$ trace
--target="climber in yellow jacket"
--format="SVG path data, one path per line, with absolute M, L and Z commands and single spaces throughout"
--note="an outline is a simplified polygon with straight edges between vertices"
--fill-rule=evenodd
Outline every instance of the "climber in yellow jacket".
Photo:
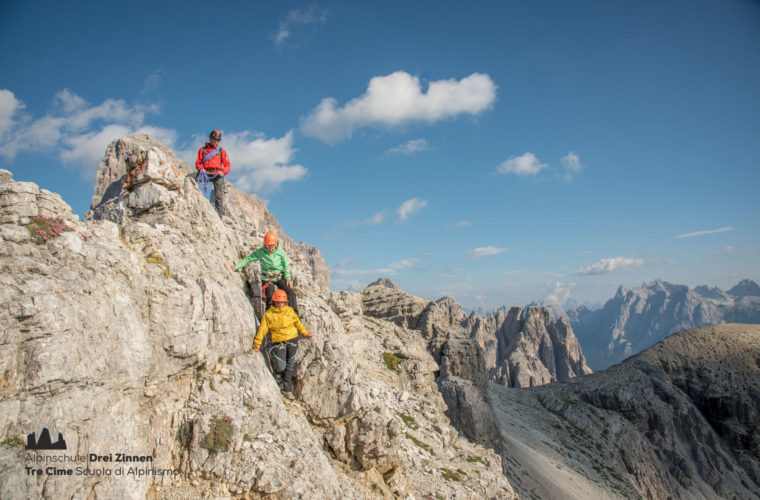
M 292 388 L 291 384 L 294 370 L 294 365 L 298 344 L 299 334 L 309 338 L 314 335 L 304 327 L 293 308 L 287 306 L 288 300 L 287 293 L 283 290 L 276 290 L 273 295 L 274 307 L 267 310 L 263 316 L 260 326 L 254 341 L 254 352 L 259 353 L 261 344 L 267 333 L 271 331 L 272 352 L 274 359 L 273 366 L 275 373 L 275 377 L 281 385 L 283 395 L 289 399 L 293 399 Z

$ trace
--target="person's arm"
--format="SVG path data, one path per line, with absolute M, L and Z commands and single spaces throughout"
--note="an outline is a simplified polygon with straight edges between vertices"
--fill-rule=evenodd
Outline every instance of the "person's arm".
M 248 257 L 246 257 L 240 261 L 234 266 L 234 270 L 238 270 L 248 265 L 252 262 L 259 259 L 259 257 L 256 250 L 255 251 L 251 253 Z
M 313 336 L 313 334 L 309 331 L 306 328 L 302 323 L 293 310 L 293 314 L 295 317 L 294 326 L 295 326 L 299 334 L 308 338 Z
M 283 272 L 283 276 L 286 281 L 288 286 L 292 288 L 292 281 L 288 258 L 285 252 L 281 248 L 281 264 Z
M 266 312 L 263 317 L 258 331 L 256 336 L 254 340 L 254 349 L 253 349 L 256 353 L 260 352 L 260 347 L 264 337 L 265 337 L 269 330 L 268 321 L 268 317 Z
M 197 158 L 195 164 L 197 172 L 198 170 L 199 172 L 202 168 L 203 149 L 205 148 L 201 147 L 198 152 Z
M 221 150 L 222 152 L 221 158 L 222 162 L 222 170 L 223 174 L 221 175 L 226 175 L 229 173 L 230 169 L 230 161 L 226 150 L 222 148 Z

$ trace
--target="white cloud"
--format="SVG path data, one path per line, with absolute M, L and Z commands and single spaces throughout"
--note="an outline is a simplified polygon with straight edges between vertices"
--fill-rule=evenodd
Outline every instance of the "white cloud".
M 549 304 L 563 304 L 567 302 L 570 297 L 575 286 L 575 283 L 566 283 L 556 282 L 553 286 L 553 290 L 546 297 L 545 301 Z
M 497 170 L 500 173 L 511 173 L 523 176 L 538 174 L 540 171 L 549 167 L 549 165 L 540 162 L 534 154 L 529 152 L 527 152 L 519 157 L 511 157 L 500 164 Z
M 159 112 L 158 106 L 128 105 L 124 100 L 108 99 L 96 106 L 66 88 L 55 94 L 53 109 L 43 117 L 35 119 L 27 116 L 16 117 L 24 106 L 9 90 L 0 90 L 0 127 L 6 127 L 5 133 L 0 134 L 0 155 L 12 160 L 19 152 L 30 151 L 55 150 L 63 162 L 71 164 L 87 179 L 93 178 L 110 142 L 123 136 L 133 134 L 147 134 L 171 147 L 176 143 L 178 134 L 175 130 L 151 126 L 144 123 L 147 114 Z M 266 138 L 263 134 L 244 131 L 225 134 L 223 146 L 229 152 L 232 165 L 231 178 L 243 189 L 263 195 L 276 190 L 285 182 L 303 179 L 307 174 L 307 169 L 292 162 L 296 150 L 293 146 L 293 134 L 291 130 L 281 138 Z M 189 165 L 193 165 L 197 154 L 197 146 L 176 151 Z M 203 144 L 205 137 L 194 137 L 194 144 Z M 157 72 L 147 78 L 152 79 Z
M 353 264 L 357 262 L 357 258 L 345 258 L 341 260 L 336 264 L 336 268 L 344 267 Z
M 285 18 L 280 23 L 277 32 L 270 36 L 274 43 L 275 49 L 279 52 L 286 46 L 297 46 L 305 42 L 312 33 L 316 26 L 323 24 L 327 21 L 327 11 L 313 6 L 307 10 L 297 9 L 291 10 Z
M 411 140 L 399 146 L 390 149 L 386 151 L 386 154 L 394 154 L 413 155 L 419 152 L 426 151 L 430 150 L 431 148 L 428 143 L 425 139 L 418 139 L 414 140 Z
M 372 216 L 370 218 L 359 221 L 354 221 L 343 224 L 342 227 L 355 227 L 369 225 L 369 226 L 381 224 L 385 219 L 385 211 L 381 211 L 376 213 Z
M 264 134 L 249 131 L 224 133 L 222 144 L 229 154 L 232 167 L 229 175 L 231 180 L 241 189 L 259 194 L 265 194 L 276 191 L 284 182 L 302 180 L 307 174 L 309 170 L 298 164 L 291 164 L 296 151 L 293 145 L 293 134 L 292 129 L 281 138 L 266 138 Z M 195 162 L 195 153 L 191 162 Z
M 401 220 L 406 220 L 408 216 L 419 211 L 427 205 L 427 201 L 421 200 L 418 198 L 413 198 L 404 202 L 398 207 L 397 212 L 398 215 Z
M 446 225 L 447 229 L 459 228 L 466 227 L 470 227 L 472 226 L 472 222 L 467 220 L 463 220 L 453 224 Z
M 12 92 L 6 89 L 0 89 L 0 136 L 4 136 L 12 129 L 14 122 L 14 116 L 18 111 L 23 109 L 25 106 L 22 102 L 18 100 Z
M 580 172 L 583 166 L 577 153 L 571 151 L 565 156 L 561 159 L 561 163 L 564 169 L 563 175 L 564 181 L 571 182 L 575 176 Z
M 364 95 L 350 101 L 341 108 L 335 98 L 326 98 L 307 116 L 301 120 L 301 130 L 306 135 L 316 137 L 330 144 L 350 138 L 354 130 L 366 127 L 391 127 L 419 121 L 431 123 L 462 114 L 476 115 L 492 106 L 495 101 L 497 87 L 487 74 L 475 73 L 458 81 L 453 79 L 430 82 L 424 94 L 420 79 L 400 70 L 388 75 L 372 78 Z
M 486 257 L 497 255 L 512 250 L 508 248 L 504 248 L 489 246 L 487 247 L 481 247 L 468 251 L 466 255 L 468 259 L 473 260 L 481 260 Z
M 759 252 L 760 248 L 756 247 L 752 248 L 738 248 L 734 246 L 728 245 L 720 249 L 711 251 L 710 253 L 718 255 L 729 255 L 733 254 L 738 255 L 752 255 Z
M 333 274 L 339 277 L 364 276 L 379 276 L 396 274 L 401 271 L 410 267 L 419 261 L 419 256 L 414 258 L 401 260 L 390 263 L 381 268 L 371 269 L 337 269 L 332 271 Z
M 682 234 L 674 236 L 674 238 L 689 238 L 699 236 L 712 234 L 730 231 L 734 228 L 731 227 L 724 227 L 719 229 L 700 231 Z
M 583 267 L 576 273 L 580 275 L 590 275 L 605 274 L 633 267 L 640 267 L 645 265 L 645 261 L 641 259 L 620 256 L 613 258 L 606 258 L 601 260 L 590 266 Z
M 101 130 L 62 138 L 61 141 L 65 148 L 60 153 L 61 160 L 68 163 L 75 164 L 87 179 L 94 178 L 108 145 L 117 138 L 132 134 L 146 134 L 168 145 L 174 144 L 177 136 L 176 131 L 148 126 L 141 127 L 135 130 L 123 125 L 113 124 L 106 126 Z
M 11 160 L 18 154 L 27 151 L 57 150 L 62 162 L 73 163 L 85 178 L 92 179 L 110 141 L 124 135 L 151 131 L 160 139 L 173 141 L 176 135 L 173 131 L 144 126 L 145 115 L 159 111 L 155 106 L 131 106 L 122 100 L 108 99 L 97 105 L 91 105 L 86 100 L 65 88 L 54 95 L 52 111 L 38 119 L 28 116 L 16 117 L 18 110 L 25 106 L 8 90 L 0 90 L 0 127 L 8 128 L 0 136 L 0 154 Z

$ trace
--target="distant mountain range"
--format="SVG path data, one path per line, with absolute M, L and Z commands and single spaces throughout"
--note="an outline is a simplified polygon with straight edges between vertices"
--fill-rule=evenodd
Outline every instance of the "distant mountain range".
M 588 364 L 595 371 L 604 369 L 651 346 L 675 332 L 710 325 L 726 323 L 760 323 L 760 286 L 753 281 L 745 279 L 727 291 L 716 287 L 700 286 L 693 288 L 683 285 L 675 285 L 659 280 L 628 290 L 621 286 L 614 297 L 606 302 L 601 309 L 592 310 L 585 306 L 569 309 L 565 311 L 575 334 L 579 340 Z

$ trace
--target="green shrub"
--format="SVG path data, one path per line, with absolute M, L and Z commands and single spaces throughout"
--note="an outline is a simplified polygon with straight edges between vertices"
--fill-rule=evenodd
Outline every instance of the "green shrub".
M 214 453 L 228 451 L 231 444 L 231 440 L 233 433 L 233 428 L 231 422 L 233 418 L 225 416 L 224 418 L 214 417 L 211 419 L 210 430 L 206 436 L 203 443 L 203 447 L 209 450 L 212 454 Z
M 398 371 L 397 366 L 404 361 L 404 358 L 400 357 L 395 354 L 391 353 L 383 353 L 383 359 L 388 369 L 394 371 Z

